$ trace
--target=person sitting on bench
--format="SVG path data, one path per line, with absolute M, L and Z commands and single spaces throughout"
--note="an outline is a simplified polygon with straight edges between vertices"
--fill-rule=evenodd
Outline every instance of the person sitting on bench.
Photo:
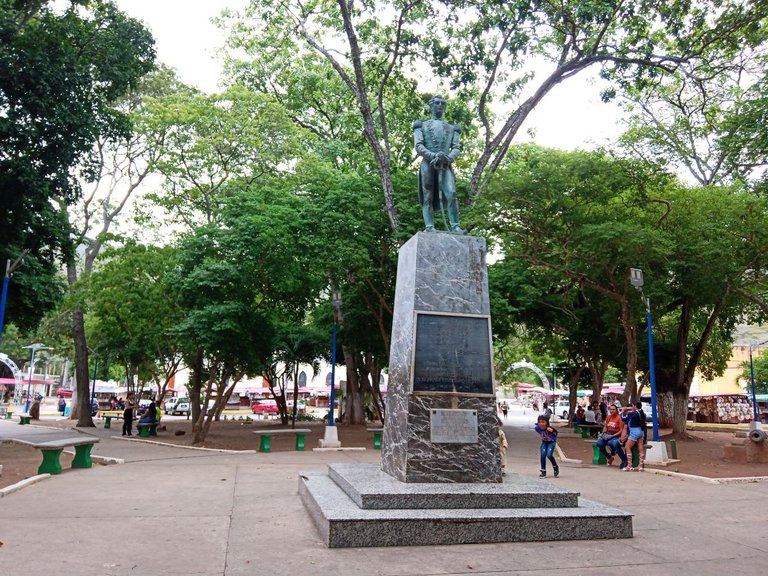
M 143 416 L 139 420 L 138 424 L 152 424 L 157 423 L 157 419 L 156 406 L 154 402 L 151 402 Z

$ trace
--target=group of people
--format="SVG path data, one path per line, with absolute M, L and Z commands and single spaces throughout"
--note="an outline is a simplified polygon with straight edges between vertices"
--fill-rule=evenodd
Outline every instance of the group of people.
M 605 422 L 605 421 L 609 414 L 609 404 L 604 400 L 597 404 L 591 404 L 586 406 L 586 408 L 582 406 L 578 406 L 574 414 L 574 424 L 593 424 Z M 619 409 L 622 405 L 617 401 L 614 405 Z
M 122 436 L 132 436 L 133 424 L 134 418 L 139 415 L 137 406 L 133 394 L 129 394 L 126 403 L 123 414 L 123 425 Z M 138 420 L 138 424 L 150 424 L 159 422 L 161 418 L 161 405 L 159 401 L 152 401 L 143 412 Z
M 619 469 L 625 471 L 644 470 L 645 446 L 647 439 L 647 430 L 646 417 L 640 401 L 620 408 L 617 404 L 605 404 L 606 415 L 602 419 L 603 427 L 597 442 L 597 447 L 607 460 L 608 465 L 612 465 L 618 455 L 620 462 Z M 534 429 L 541 437 L 540 456 L 540 473 L 539 478 L 545 478 L 547 474 L 547 459 L 551 464 L 555 478 L 559 476 L 559 468 L 554 456 L 558 433 L 557 429 L 550 425 L 550 414 L 545 412 L 539 416 Z M 636 444 L 639 452 L 639 465 L 636 469 L 628 461 L 627 455 L 631 453 Z M 595 413 L 594 406 L 590 406 L 585 412 L 590 413 L 596 420 L 599 410 Z

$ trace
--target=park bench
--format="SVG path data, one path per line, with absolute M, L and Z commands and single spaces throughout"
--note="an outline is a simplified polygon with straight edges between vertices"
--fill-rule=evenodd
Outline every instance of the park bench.
M 111 419 L 119 419 L 123 417 L 123 412 L 119 410 L 108 410 L 106 411 L 101 411 L 100 416 L 105 419 L 104 429 L 111 429 Z
M 137 428 L 139 433 L 139 437 L 144 437 L 157 436 L 157 426 L 161 425 L 159 421 L 142 423 L 141 422 L 137 423 Z
M 254 431 L 254 434 L 260 437 L 260 443 L 258 451 L 267 453 L 271 452 L 271 436 L 276 435 L 281 435 L 296 434 L 296 451 L 304 451 L 305 445 L 305 434 L 311 433 L 311 429 L 301 429 L 297 428 L 295 429 L 263 430 Z
M 7 419 L 9 418 L 8 413 L 7 406 L 5 405 L 0 405 L 0 419 Z
M 19 425 L 27 425 L 31 424 L 31 415 L 27 413 L 20 413 L 19 416 L 20 420 Z
M 590 443 L 593 448 L 593 456 L 592 465 L 606 465 L 607 461 L 604 456 L 599 450 L 597 446 L 597 441 L 591 441 Z M 635 468 L 639 467 L 639 450 L 636 444 L 632 447 L 631 454 L 631 466 Z M 653 448 L 653 446 L 646 446 L 646 451 Z
M 367 428 L 367 432 L 373 433 L 373 445 L 374 449 L 381 449 L 381 442 L 382 438 L 383 428 Z
M 17 442 L 29 445 L 42 452 L 42 462 L 38 469 L 38 474 L 49 474 L 56 475 L 61 473 L 62 469 L 60 461 L 60 455 L 64 448 L 71 447 L 75 447 L 75 454 L 71 468 L 92 468 L 92 462 L 90 453 L 93 446 L 100 439 L 93 437 L 75 437 L 39 442 L 24 440 L 14 440 Z
M 581 434 L 581 437 L 585 439 L 592 437 L 596 437 L 598 433 L 602 430 L 604 424 L 592 423 L 582 423 L 578 424 L 574 424 L 574 433 Z

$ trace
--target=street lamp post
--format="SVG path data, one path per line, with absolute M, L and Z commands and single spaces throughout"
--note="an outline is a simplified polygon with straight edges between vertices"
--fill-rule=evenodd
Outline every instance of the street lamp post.
M 337 290 L 333 290 L 332 301 L 334 312 L 333 336 L 332 341 L 332 358 L 330 390 L 330 406 L 328 424 L 325 429 L 324 438 L 319 441 L 320 448 L 339 448 L 341 445 L 338 439 L 338 431 L 335 425 L 334 415 L 335 409 L 335 373 L 337 342 L 337 328 L 339 315 L 342 302 L 341 295 Z
M 755 340 L 751 340 L 749 348 L 749 360 L 750 366 L 751 386 L 751 390 L 753 406 L 754 422 L 760 422 L 759 412 L 756 397 L 756 387 L 753 362 L 753 349 L 759 345 L 767 343 L 764 341 L 759 343 Z
M 660 439 L 659 434 L 657 403 L 654 352 L 652 325 L 652 318 L 650 304 L 650 299 L 645 296 L 642 290 L 644 283 L 644 277 L 642 269 L 630 268 L 630 281 L 633 287 L 639 291 L 642 300 L 646 308 L 646 315 L 648 335 L 649 367 L 651 390 L 651 399 L 653 430 L 653 441 L 657 443 Z
M 2 292 L 0 296 L 0 341 L 2 341 L 2 337 L 4 325 L 4 321 L 7 297 L 10 279 L 16 268 L 21 264 L 24 257 L 29 251 L 29 249 L 25 249 L 17 259 L 12 263 L 9 259 L 7 262 L 5 274 L 3 278 Z
M 93 374 L 93 384 L 91 394 L 91 412 L 94 401 L 95 395 L 96 381 L 99 358 L 99 355 L 95 352 L 93 352 L 95 358 L 95 362 Z
M 26 398 L 25 409 L 25 413 L 29 413 L 30 401 L 30 392 L 34 369 L 35 356 L 37 351 L 49 348 L 40 343 L 35 343 L 28 346 L 23 347 L 31 350 L 30 368 L 27 391 Z
M 555 407 L 557 406 L 556 397 L 556 366 L 553 362 L 550 366 L 552 373 L 552 382 L 551 386 L 552 392 L 552 401 L 554 405 L 552 408 L 553 412 L 555 411 Z

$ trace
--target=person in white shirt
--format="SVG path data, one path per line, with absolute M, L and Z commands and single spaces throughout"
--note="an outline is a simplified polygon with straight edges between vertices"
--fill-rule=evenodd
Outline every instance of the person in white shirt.
M 585 413 L 585 423 L 589 423 L 594 424 L 596 423 L 596 415 L 592 405 L 589 405 L 586 410 Z

